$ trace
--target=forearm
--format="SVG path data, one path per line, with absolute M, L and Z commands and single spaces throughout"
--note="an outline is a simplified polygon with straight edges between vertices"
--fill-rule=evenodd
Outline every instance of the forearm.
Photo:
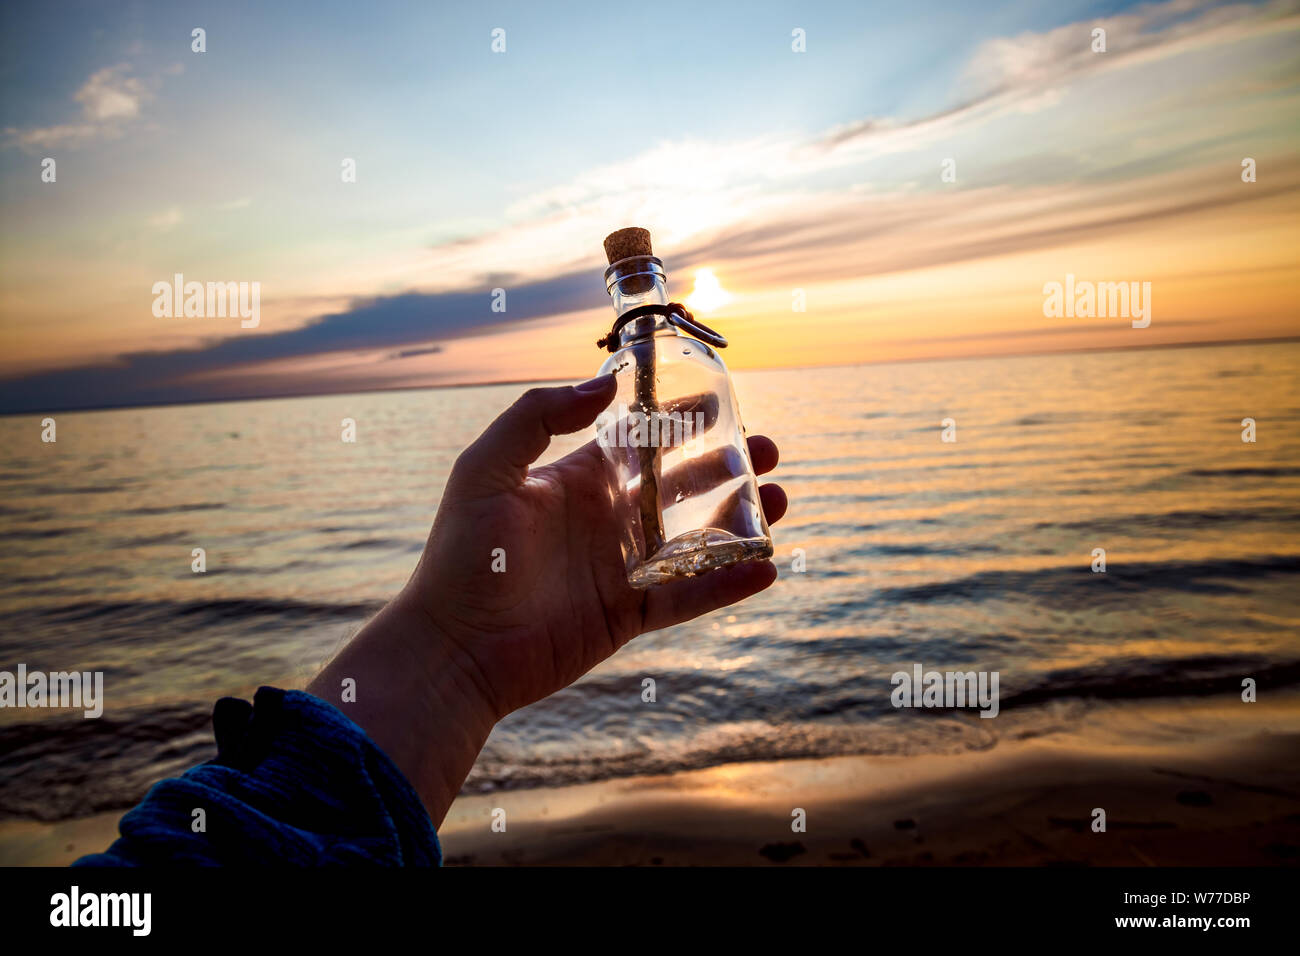
M 404 591 L 366 624 L 309 685 L 306 691 L 335 705 L 363 729 L 406 776 L 419 795 L 435 827 L 439 826 L 494 726 L 497 715 L 456 648 L 410 595 Z

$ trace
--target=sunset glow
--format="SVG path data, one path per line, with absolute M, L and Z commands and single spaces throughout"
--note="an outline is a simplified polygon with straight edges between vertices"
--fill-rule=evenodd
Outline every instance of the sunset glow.
M 466 13 L 380 10 L 369 30 L 384 41 L 358 45 L 346 16 L 320 13 L 320 47 L 306 47 L 288 75 L 275 39 L 294 32 L 292 15 L 268 11 L 269 21 L 210 78 L 199 72 L 215 60 L 175 49 L 173 22 L 140 29 L 97 20 L 94 63 L 60 48 L 61 27 L 27 29 L 40 43 L 9 45 L 14 74 L 38 85 L 5 101 L 0 148 L 0 207 L 7 225 L 0 257 L 0 411 L 585 376 L 606 321 L 601 238 L 626 224 L 650 228 L 674 297 L 717 319 L 736 369 L 1280 338 L 1300 333 L 1294 294 L 1300 273 L 1300 126 L 1286 119 L 1300 114 L 1300 15 L 1291 3 L 1222 5 L 1168 0 L 1098 17 L 1051 6 L 1027 21 L 952 4 L 949 36 L 907 29 L 908 12 L 843 10 L 805 57 L 773 44 L 761 17 L 743 25 L 693 9 L 677 70 L 658 93 L 665 121 L 643 140 L 609 136 L 601 121 L 561 132 L 515 106 L 522 88 L 552 104 L 552 115 L 617 113 L 618 95 L 591 90 L 609 24 L 576 38 L 528 7 L 513 15 L 518 43 L 500 58 L 459 40 L 431 64 L 419 38 L 481 26 Z M 1044 285 L 1065 278 L 1152 283 L 1153 321 L 1143 328 L 1097 316 L 1044 316 Z M 261 321 L 246 329 L 237 318 L 153 315 L 151 287 L 180 273 L 201 283 L 260 282 Z M 861 48 L 886 31 L 899 38 L 886 69 L 863 71 Z M 772 49 L 762 56 L 719 54 L 713 30 L 740 31 L 726 49 Z M 304 94 L 331 105 L 329 124 L 302 108 Z M 1087 46 L 1097 25 L 1110 29 L 1104 56 Z M 700 97 L 722 78 L 744 94 Z M 216 11 L 209 32 L 242 30 Z M 339 78 L 338 49 L 361 57 Z M 58 161 L 58 182 L 41 181 L 44 160 Z M 539 51 L 565 48 L 563 70 Z
M 694 289 L 684 302 L 691 310 L 707 314 L 713 312 L 732 301 L 734 297 L 721 286 L 720 282 L 711 269 L 696 269 Z

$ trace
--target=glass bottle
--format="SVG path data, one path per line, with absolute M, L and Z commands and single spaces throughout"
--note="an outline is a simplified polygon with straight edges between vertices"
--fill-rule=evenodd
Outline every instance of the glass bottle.
M 615 373 L 618 388 L 613 402 L 596 420 L 597 438 L 611 472 L 615 508 L 622 528 L 622 546 L 629 582 L 635 587 L 646 587 L 742 561 L 770 557 L 774 550 L 760 501 L 756 479 L 729 374 L 716 349 L 726 340 L 695 322 L 685 308 L 669 301 L 662 261 L 650 254 L 649 233 L 633 228 L 612 234 L 605 244 L 611 263 L 604 277 L 618 320 L 606 343 L 611 353 L 599 374 Z M 610 242 L 633 233 L 631 244 Z

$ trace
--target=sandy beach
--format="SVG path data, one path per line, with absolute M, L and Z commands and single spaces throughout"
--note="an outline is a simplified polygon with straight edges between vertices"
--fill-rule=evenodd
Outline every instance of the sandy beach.
M 732 865 L 1012 865 L 1087 866 L 1295 865 L 1300 862 L 1300 769 L 1295 758 L 1300 739 L 1295 727 L 1262 733 L 1256 729 L 1195 744 L 1128 744 L 1114 738 L 1090 744 L 1069 736 L 999 745 L 987 751 L 953 756 L 857 757 L 731 765 L 665 777 L 626 779 L 595 785 L 460 799 L 441 832 L 448 864 Z M 492 808 L 507 809 L 507 834 L 489 832 Z M 791 832 L 791 813 L 796 806 L 807 811 L 807 832 Z M 1107 832 L 1095 834 L 1090 825 L 1095 807 L 1107 810 Z
M 1200 699 L 1113 708 L 1091 719 L 1085 729 L 1024 741 L 1002 741 L 988 750 L 948 756 L 858 757 L 731 764 L 673 775 L 623 778 L 583 785 L 462 796 L 440 829 L 447 865 L 987 865 L 1101 866 L 1294 865 L 1300 862 L 1300 714 L 1294 694 L 1271 703 L 1245 704 Z M 63 865 L 112 841 L 119 812 L 55 824 L 11 820 L 0 826 L 0 865 Z M 807 832 L 791 832 L 792 809 L 806 810 Z M 1091 831 L 1092 810 L 1106 809 L 1106 833 Z M 491 832 L 493 809 L 506 810 L 506 832 Z

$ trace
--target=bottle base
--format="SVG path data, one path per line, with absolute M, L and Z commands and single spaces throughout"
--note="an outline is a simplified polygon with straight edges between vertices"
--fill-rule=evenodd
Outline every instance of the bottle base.
M 655 555 L 632 570 L 627 578 L 633 587 L 644 588 L 700 574 L 728 565 L 746 561 L 770 558 L 774 554 L 771 540 L 767 537 L 738 538 L 731 533 L 717 529 L 705 529 L 681 535 L 666 544 Z

